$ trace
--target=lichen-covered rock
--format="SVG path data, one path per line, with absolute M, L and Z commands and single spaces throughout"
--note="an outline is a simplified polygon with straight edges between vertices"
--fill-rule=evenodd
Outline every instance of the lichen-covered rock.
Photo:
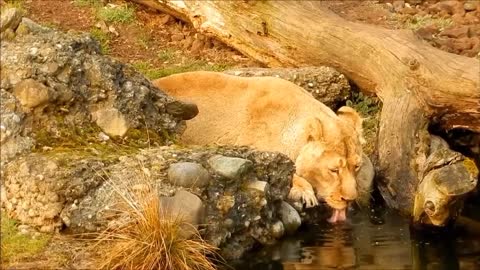
M 129 66 L 105 56 L 101 55 L 99 43 L 87 34 L 64 33 L 38 25 L 29 19 L 21 17 L 21 13 L 12 9 L 2 12 L 2 27 L 16 32 L 13 39 L 1 41 L 1 81 L 2 101 L 4 96 L 8 96 L 10 107 L 2 106 L 1 124 L 11 135 L 16 134 L 16 140 L 32 141 L 32 144 L 23 143 L 18 151 L 11 149 L 1 156 L 3 161 L 26 149 L 28 144 L 29 148 L 39 149 L 44 146 L 53 147 L 60 145 L 81 145 L 87 141 L 95 141 L 98 133 L 102 131 L 111 136 L 122 136 L 126 144 L 162 145 L 174 139 L 185 127 L 184 119 L 194 117 L 196 107 L 173 99 L 154 87 L 149 80 Z M 21 130 L 21 137 L 7 126 L 8 119 L 14 112 L 20 119 L 15 129 Z M 142 141 L 139 137 L 149 138 Z M 5 139 L 0 146 L 4 147 Z
M 191 162 L 181 162 L 170 165 L 168 172 L 168 179 L 171 184 L 180 186 L 185 187 L 202 187 L 208 184 L 210 180 L 210 175 L 206 169 L 201 165 L 197 163 Z
M 4 164 L 17 155 L 30 150 L 34 144 L 33 139 L 23 135 L 24 128 L 25 114 L 21 109 L 21 106 L 18 100 L 10 93 L 0 88 L 0 145 L 1 149 L 0 162 L 0 168 L 4 166 Z
M 239 76 L 272 76 L 281 78 L 292 82 L 300 86 L 312 94 L 313 97 L 335 110 L 338 109 L 341 104 L 345 102 L 350 95 L 350 87 L 347 78 L 342 74 L 330 67 L 321 66 L 319 67 L 284 68 L 242 68 L 229 70 L 224 73 Z
M 98 231 L 110 226 L 119 226 L 123 217 L 119 213 L 119 192 L 129 189 L 140 191 L 146 189 L 153 184 L 161 198 L 182 194 L 182 190 L 190 192 L 200 199 L 204 208 L 203 220 L 198 227 L 205 240 L 221 248 L 223 255 L 228 258 L 237 257 L 257 243 L 270 244 L 283 235 L 285 231 L 280 214 L 282 202 L 286 197 L 291 186 L 291 178 L 294 170 L 292 161 L 280 153 L 261 152 L 245 147 L 197 147 L 181 148 L 173 146 L 156 148 L 146 149 L 122 156 L 110 155 L 92 150 L 75 153 L 70 151 L 63 153 L 58 150 L 42 153 L 32 153 L 21 159 L 17 159 L 7 164 L 2 175 L 5 199 L 2 195 L 2 205 L 23 223 L 45 230 L 61 229 L 64 225 L 69 231 L 77 233 Z M 210 178 L 208 185 L 185 187 L 174 185 L 168 179 L 169 169 L 176 164 L 197 163 L 207 171 Z M 235 178 L 227 178 L 210 165 L 209 159 L 220 156 L 249 163 L 250 169 L 234 174 Z M 141 181 L 148 181 L 148 185 Z
M 252 167 L 252 162 L 248 160 L 239 158 L 225 157 L 226 156 L 217 155 L 212 157 L 208 161 L 209 165 L 220 175 L 229 179 L 236 179 L 240 178 L 243 174 L 247 173 Z

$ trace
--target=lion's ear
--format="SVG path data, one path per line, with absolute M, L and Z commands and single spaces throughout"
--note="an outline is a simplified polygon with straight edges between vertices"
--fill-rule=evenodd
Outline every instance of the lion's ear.
M 362 145 L 364 142 L 362 124 L 363 123 L 363 119 L 357 111 L 351 107 L 347 106 L 343 106 L 337 111 L 337 115 L 342 119 L 348 123 L 350 123 L 358 134 L 360 139 L 362 141 Z
M 309 119 L 306 126 L 305 133 L 307 137 L 307 142 L 314 141 L 319 141 L 322 139 L 323 135 L 323 129 L 322 122 L 316 117 L 312 117 L 314 118 Z

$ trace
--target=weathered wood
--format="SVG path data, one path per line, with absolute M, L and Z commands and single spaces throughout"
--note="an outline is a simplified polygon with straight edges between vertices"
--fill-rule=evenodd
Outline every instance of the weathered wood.
M 420 157 L 418 150 L 429 146 L 422 139 L 429 122 L 434 121 L 445 129 L 462 128 L 480 132 L 480 63 L 478 59 L 455 55 L 437 49 L 418 39 L 409 30 L 390 30 L 368 25 L 346 21 L 325 8 L 320 1 L 207 1 L 203 0 L 177 1 L 158 0 L 161 10 L 190 23 L 199 31 L 212 35 L 243 53 L 271 67 L 294 67 L 324 65 L 333 67 L 348 76 L 364 91 L 376 94 L 384 103 L 378 142 L 378 168 L 384 177 L 381 187 L 382 193 L 390 206 L 411 214 L 415 189 L 420 180 L 418 176 Z

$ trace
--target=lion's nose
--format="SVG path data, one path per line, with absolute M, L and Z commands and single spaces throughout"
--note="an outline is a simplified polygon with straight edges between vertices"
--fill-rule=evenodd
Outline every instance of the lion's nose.
M 357 194 L 356 190 L 352 190 L 348 192 L 343 192 L 342 196 L 341 194 L 341 199 L 345 201 L 352 201 L 356 199 L 357 198 Z

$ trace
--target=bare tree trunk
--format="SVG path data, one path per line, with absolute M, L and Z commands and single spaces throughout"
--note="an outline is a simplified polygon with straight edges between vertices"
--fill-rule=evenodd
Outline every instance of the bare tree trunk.
M 420 162 L 428 150 L 428 142 L 422 141 L 429 122 L 433 120 L 446 129 L 463 128 L 480 132 L 480 64 L 478 60 L 441 51 L 416 38 L 409 30 L 390 30 L 347 21 L 329 11 L 318 1 L 210 1 L 200 0 L 178 1 L 159 0 L 153 3 L 143 0 L 133 0 L 161 10 L 192 24 L 197 30 L 211 35 L 249 56 L 271 67 L 331 66 L 348 76 L 364 91 L 376 94 L 384 103 L 382 112 L 378 143 L 379 170 L 384 179 L 381 185 L 382 194 L 390 206 L 408 213 L 412 211 L 413 198 L 419 179 Z

